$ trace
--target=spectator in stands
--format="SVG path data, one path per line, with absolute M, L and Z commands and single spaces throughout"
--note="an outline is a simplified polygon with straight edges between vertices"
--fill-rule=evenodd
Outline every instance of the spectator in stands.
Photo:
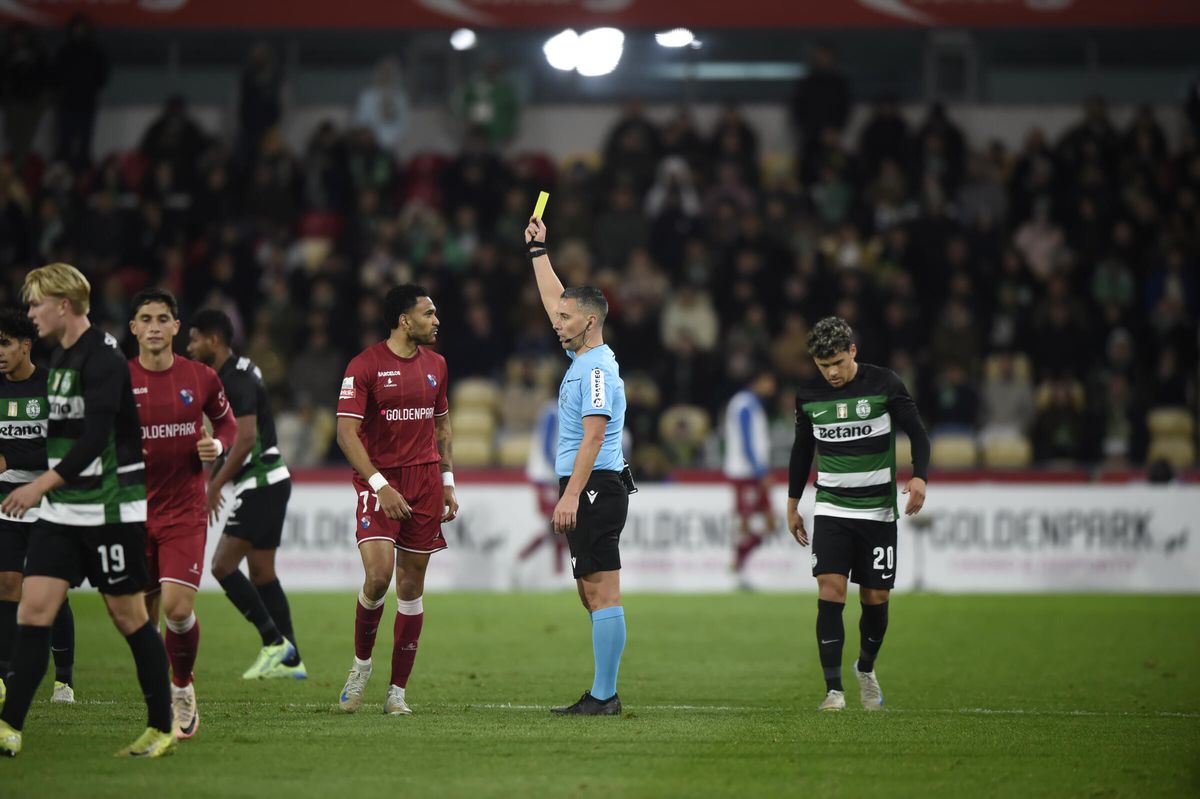
M 1038 391 L 1038 409 L 1034 424 L 1033 442 L 1035 460 L 1044 465 L 1069 465 L 1082 459 L 1086 451 L 1087 425 L 1083 388 L 1071 378 L 1059 376 L 1049 380 Z
M 887 97 L 874 104 L 872 112 L 860 134 L 858 145 L 858 153 L 862 159 L 863 177 L 869 180 L 877 176 L 884 163 L 890 161 L 897 169 L 907 162 L 910 152 L 910 134 L 908 124 L 901 114 L 898 104 L 894 98 Z
M 933 435 L 946 434 L 973 434 L 979 418 L 979 396 L 964 366 L 953 361 L 948 361 L 942 367 L 934 387 L 933 404 L 929 412 L 933 422 Z
M 189 113 L 184 95 L 176 94 L 168 98 L 161 113 L 151 124 L 143 136 L 140 146 L 141 153 L 153 164 L 162 161 L 170 163 L 184 185 L 191 187 L 198 176 L 197 167 L 201 155 L 208 143 L 207 137 Z
M 641 101 L 631 100 L 624 105 L 621 116 L 606 137 L 603 152 L 603 164 L 600 180 L 603 187 L 627 186 L 639 197 L 643 195 L 653 181 L 662 153 L 661 135 L 656 125 L 644 115 Z
M 108 82 L 110 71 L 109 57 L 96 40 L 93 25 L 85 15 L 75 15 L 66 25 L 66 39 L 55 55 L 53 67 L 55 86 L 57 90 L 56 124 L 57 132 L 56 155 L 79 171 L 91 164 L 92 143 L 100 93 Z
M 821 42 L 814 50 L 808 64 L 806 73 L 797 83 L 790 105 L 791 120 L 799 138 L 797 150 L 800 179 L 807 184 L 817 176 L 816 167 L 823 136 L 828 129 L 839 133 L 844 129 L 850 113 L 851 93 L 848 79 L 837 69 L 832 48 Z
M 262 137 L 281 122 L 283 101 L 283 71 L 274 47 L 261 41 L 253 45 L 240 77 L 238 103 L 238 129 L 235 159 L 242 164 L 248 163 L 259 150 Z
M 11 25 L 6 34 L 4 44 L 0 51 L 0 103 L 4 121 L 3 138 L 16 164 L 22 164 L 29 153 L 43 113 L 48 95 L 52 87 L 53 73 L 44 49 L 32 27 L 26 23 L 18 22 Z
M 1008 438 L 1016 436 L 1027 436 L 1032 428 L 1035 412 L 1035 400 L 1033 388 L 1028 375 L 1018 373 L 1018 361 L 1010 351 L 994 355 L 994 367 L 988 370 L 981 393 L 980 436 L 985 441 L 990 438 Z
M 372 133 L 376 143 L 389 155 L 396 156 L 411 124 L 411 110 L 408 96 L 404 88 L 398 59 L 386 58 L 377 66 L 371 85 L 361 91 L 358 97 L 353 116 L 353 124 L 357 127 L 364 128 Z
M 513 140 L 519 127 L 520 106 L 516 87 L 504 73 L 500 58 L 493 54 L 487 54 L 482 58 L 479 70 L 470 77 L 460 92 L 455 105 L 461 123 L 466 130 L 478 129 L 483 131 L 492 147 L 503 148 Z

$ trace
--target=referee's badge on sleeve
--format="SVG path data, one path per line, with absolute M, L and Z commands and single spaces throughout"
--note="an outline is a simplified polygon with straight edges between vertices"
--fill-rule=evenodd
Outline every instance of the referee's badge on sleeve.
M 602 369 L 597 367 L 592 370 L 590 390 L 591 394 L 591 404 L 593 408 L 604 408 L 606 404 L 606 400 L 604 376 Z

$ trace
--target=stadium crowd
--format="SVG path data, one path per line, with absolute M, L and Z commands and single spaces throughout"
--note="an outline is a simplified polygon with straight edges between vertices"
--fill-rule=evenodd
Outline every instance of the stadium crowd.
M 911 388 L 933 434 L 1024 435 L 1038 464 L 1140 464 L 1147 458 L 1147 411 L 1163 406 L 1196 408 L 1200 244 L 1200 124 L 1174 149 L 1149 107 L 1120 129 L 1097 98 L 1057 141 L 1031 129 L 1019 150 L 965 138 L 949 109 L 935 105 L 913 126 L 892 101 L 877 102 L 857 137 L 846 135 L 849 92 L 829 61 L 798 86 L 792 112 L 799 141 L 795 163 L 762 158 L 758 133 L 734 105 L 723 108 L 712 128 L 699 129 L 686 108 L 657 121 L 631 101 L 614 121 L 602 152 L 558 164 L 542 153 L 506 153 L 491 130 L 469 129 L 457 154 L 396 158 L 395 113 L 408 113 L 401 88 L 360 101 L 348 127 L 323 122 L 299 153 L 282 136 L 281 70 L 270 51 L 255 49 L 242 77 L 236 137 L 226 140 L 203 128 L 180 96 L 169 98 L 134 150 L 89 158 L 88 149 L 107 63 L 85 30 L 51 57 L 13 28 L 0 67 L 9 152 L 0 163 L 0 303 L 13 305 L 25 269 L 60 260 L 80 266 L 95 286 L 93 319 L 126 341 L 129 297 L 148 284 L 169 288 L 180 298 L 184 316 L 203 307 L 221 308 L 235 320 L 240 348 L 259 364 L 281 410 L 281 443 L 291 437 L 290 463 L 319 463 L 331 456 L 331 415 L 349 356 L 380 337 L 384 287 L 408 279 L 427 285 L 437 303 L 452 379 L 489 378 L 504 386 L 506 401 L 536 408 L 562 371 L 558 344 L 547 328 L 520 237 L 539 188 L 554 195 L 547 218 L 552 257 L 567 286 L 590 281 L 606 290 L 612 309 L 606 331 L 629 385 L 629 426 L 646 477 L 713 459 L 708 446 L 660 422 L 670 406 L 699 406 L 711 420 L 762 363 L 773 365 L 781 388 L 776 411 L 781 442 L 791 443 L 791 385 L 815 374 L 806 352 L 806 330 L 819 318 L 834 312 L 855 326 L 861 359 L 894 368 Z M 55 153 L 39 155 L 28 143 L 47 96 L 57 102 Z M 519 428 L 533 419 L 501 412 L 501 424 Z M 63 82 L 91 62 L 86 86 Z

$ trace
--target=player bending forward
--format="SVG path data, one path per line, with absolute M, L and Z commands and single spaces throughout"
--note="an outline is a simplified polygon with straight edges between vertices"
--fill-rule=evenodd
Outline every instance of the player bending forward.
M 141 425 L 148 500 L 146 535 L 146 559 L 150 582 L 145 593 L 149 617 L 157 627 L 161 608 L 166 617 L 165 645 L 172 672 L 172 702 L 176 738 L 184 739 L 194 736 L 200 722 L 193 683 L 193 669 L 198 653 L 200 629 L 194 610 L 205 554 L 208 509 L 203 464 L 213 462 L 232 446 L 238 428 L 220 380 L 210 367 L 173 353 L 172 344 L 181 327 L 174 295 L 162 289 L 146 289 L 133 298 L 130 328 L 138 343 L 139 354 L 128 363 Z M 203 414 L 211 420 L 217 437 L 211 437 L 203 427 Z
M 394 716 L 412 714 L 404 695 L 416 656 L 423 620 L 424 578 L 431 554 L 447 547 L 440 524 L 453 520 L 459 511 L 454 486 L 445 358 L 426 347 L 436 342 L 440 323 L 433 303 L 425 289 L 408 283 L 390 290 L 384 301 L 385 318 L 392 328 L 389 337 L 358 354 L 347 368 L 339 395 L 337 441 L 355 471 L 352 482 L 357 495 L 356 534 L 364 571 L 364 583 L 358 599 L 354 629 L 355 660 L 338 702 L 343 712 L 358 711 L 372 670 L 372 653 L 386 593 L 395 570 L 398 597 L 390 680 L 383 712 Z
M 925 499 L 930 443 L 914 403 L 898 375 L 885 368 L 856 362 L 857 351 L 850 326 L 841 318 L 827 317 L 816 324 L 809 334 L 809 350 L 822 376 L 796 390 L 796 435 L 790 462 L 788 528 L 803 547 L 810 539 L 797 509 L 816 449 L 817 469 L 812 563 L 819 590 L 816 635 L 828 694 L 818 710 L 839 711 L 845 708 L 841 669 L 844 634 L 843 616 L 848 578 L 861 586 L 860 651 L 855 667 L 864 709 L 882 710 L 884 698 L 873 668 L 887 628 L 889 594 L 895 583 L 897 534 L 895 426 L 906 432 L 912 442 L 913 475 L 904 491 L 909 497 L 905 512 L 910 516 L 920 511 Z

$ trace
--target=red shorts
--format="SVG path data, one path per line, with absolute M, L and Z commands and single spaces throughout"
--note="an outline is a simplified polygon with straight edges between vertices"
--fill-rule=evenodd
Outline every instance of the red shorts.
M 146 562 L 150 583 L 145 591 L 149 594 L 160 590 L 160 582 L 173 582 L 199 590 L 205 556 L 207 525 L 202 521 L 197 523 L 171 524 L 156 524 L 149 521 L 146 526 Z
M 380 508 L 375 494 L 356 471 L 353 476 L 353 484 L 358 497 L 356 508 L 356 539 L 359 544 L 371 540 L 389 540 L 399 549 L 417 553 L 432 553 L 448 548 L 442 533 L 441 520 L 445 511 L 444 496 L 440 465 L 435 462 L 416 466 L 380 470 L 391 486 L 397 490 L 413 510 L 408 520 L 390 520 Z
M 760 513 L 765 514 L 771 514 L 771 509 L 769 493 L 764 489 L 760 481 L 751 479 L 744 480 L 733 480 L 732 483 L 735 495 L 735 514 L 743 517 Z

